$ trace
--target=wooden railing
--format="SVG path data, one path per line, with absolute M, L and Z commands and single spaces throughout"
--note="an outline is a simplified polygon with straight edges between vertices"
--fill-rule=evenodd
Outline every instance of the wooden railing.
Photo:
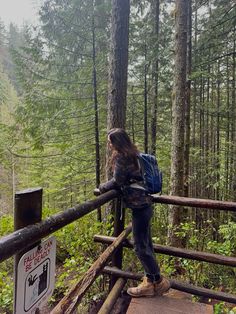
M 95 236 L 95 241 L 105 243 L 109 245 L 107 249 L 100 255 L 98 259 L 83 276 L 80 280 L 58 304 L 50 313 L 72 313 L 76 308 L 84 295 L 100 273 L 105 273 L 113 276 L 113 288 L 108 298 L 99 312 L 99 314 L 109 313 L 115 301 L 125 284 L 127 279 L 131 279 L 140 280 L 143 275 L 121 270 L 122 260 L 122 247 L 133 248 L 133 242 L 126 239 L 131 231 L 131 224 L 124 231 L 122 224 L 119 223 L 122 209 L 118 200 L 116 203 L 115 233 L 115 237 L 109 237 L 98 235 Z M 16 254 L 20 254 L 38 243 L 42 238 L 62 228 L 72 222 L 99 208 L 111 200 L 118 199 L 120 195 L 118 191 L 113 190 L 99 196 L 95 199 L 73 207 L 50 217 L 43 221 L 40 221 L 20 229 L 0 239 L 0 262 Z M 168 255 L 222 265 L 236 267 L 236 258 L 209 253 L 183 249 L 159 245 L 154 245 L 155 252 Z M 171 204 L 199 208 L 236 211 L 236 203 L 211 200 L 200 199 L 172 196 L 161 196 L 153 195 L 153 203 Z M 178 290 L 188 292 L 192 294 L 229 302 L 236 304 L 236 296 L 228 293 L 219 292 L 204 288 L 194 286 L 189 284 L 171 280 L 171 287 Z M 19 195 L 27 195 L 27 190 L 25 192 L 18 194 L 18 200 L 15 205 L 22 209 L 32 204 L 32 200 L 20 202 Z M 115 255 L 112 265 L 117 267 L 106 267 L 107 262 Z M 41 202 L 43 200 L 37 200 L 36 205 Z M 117 282 L 116 278 L 120 278 Z
M 73 207 L 52 216 L 43 221 L 28 226 L 18 230 L 0 239 L 0 262 L 22 251 L 23 248 L 26 249 L 32 246 L 32 244 L 37 243 L 41 239 L 64 227 L 65 226 L 91 212 L 113 199 L 119 195 L 118 191 L 113 190 L 102 195 L 91 201 L 86 202 L 80 205 L 76 205 Z

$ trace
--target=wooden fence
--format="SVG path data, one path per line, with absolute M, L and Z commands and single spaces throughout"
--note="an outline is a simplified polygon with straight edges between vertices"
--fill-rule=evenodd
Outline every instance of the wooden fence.
M 103 205 L 112 200 L 116 200 L 116 208 L 114 222 L 114 237 L 108 237 L 99 235 L 95 235 L 94 240 L 109 245 L 80 280 L 58 304 L 50 313 L 72 313 L 77 307 L 86 292 L 101 272 L 112 276 L 112 289 L 99 314 L 109 313 L 125 284 L 127 279 L 140 280 L 143 275 L 121 270 L 122 266 L 123 247 L 133 248 L 133 242 L 127 239 L 132 229 L 131 224 L 124 230 L 124 214 L 121 222 L 120 217 L 122 211 L 119 192 L 114 190 L 108 192 L 99 196 L 95 199 L 73 207 L 50 217 L 42 222 L 40 217 L 42 210 L 42 189 L 27 190 L 17 193 L 16 198 L 15 229 L 19 229 L 0 239 L 0 263 L 15 254 L 16 258 L 16 264 L 22 254 L 37 244 L 43 238 L 62 228 L 72 222 L 99 208 Z M 172 256 L 229 266 L 236 267 L 236 258 L 219 255 L 205 252 L 201 252 L 159 245 L 154 245 L 155 252 Z M 236 203 L 220 201 L 171 196 L 161 196 L 153 195 L 153 203 L 173 204 L 190 207 L 206 209 L 224 210 L 236 212 Z M 231 294 L 215 291 L 180 282 L 171 279 L 171 288 L 187 292 L 196 295 L 228 302 L 236 303 L 236 296 Z M 112 267 L 105 266 L 112 257 Z

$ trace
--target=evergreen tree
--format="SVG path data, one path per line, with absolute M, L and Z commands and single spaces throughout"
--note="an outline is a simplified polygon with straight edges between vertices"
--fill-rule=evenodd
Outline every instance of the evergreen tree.
M 186 33 L 187 25 L 188 7 L 185 0 L 176 0 L 175 17 L 175 65 L 174 82 L 173 97 L 172 120 L 172 143 L 171 166 L 171 194 L 174 195 L 183 196 L 183 182 L 184 156 L 184 135 L 185 125 L 184 116 L 186 100 L 186 72 L 187 50 L 187 31 Z M 170 228 L 169 233 L 169 240 L 172 246 L 180 246 L 181 244 L 178 237 L 175 232 L 180 226 L 181 221 L 183 218 L 182 210 L 180 206 L 171 206 L 170 210 L 169 219 Z

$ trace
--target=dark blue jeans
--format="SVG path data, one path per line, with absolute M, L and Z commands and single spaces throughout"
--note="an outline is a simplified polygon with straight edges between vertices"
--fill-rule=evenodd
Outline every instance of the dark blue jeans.
M 152 282 L 160 280 L 160 269 L 155 258 L 152 241 L 151 234 L 150 222 L 153 214 L 153 210 L 151 206 L 146 206 L 145 208 L 139 209 L 132 209 L 132 227 L 134 242 L 134 248 L 137 255 L 144 269 L 146 275 Z

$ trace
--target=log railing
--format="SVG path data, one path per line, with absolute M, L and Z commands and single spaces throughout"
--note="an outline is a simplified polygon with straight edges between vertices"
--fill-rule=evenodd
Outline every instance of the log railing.
M 217 200 L 201 199 L 184 197 L 172 196 L 161 195 L 161 196 L 157 195 L 153 195 L 153 201 L 154 203 L 158 203 L 174 205 L 179 205 L 187 207 L 192 207 L 208 209 L 224 210 L 236 212 L 236 203 L 234 202 L 219 201 Z
M 21 251 L 22 251 L 22 248 L 27 248 L 31 246 L 42 238 L 47 236 L 69 224 L 74 221 L 82 217 L 98 208 L 113 199 L 119 195 L 118 191 L 112 190 L 102 195 L 91 201 L 86 202 L 80 205 L 77 205 L 64 211 L 54 215 L 43 221 L 26 227 L 18 230 L 0 239 L 0 263 L 4 260 Z
M 142 275 L 124 271 L 113 267 L 105 267 L 110 258 L 116 254 L 119 248 L 122 253 L 122 247 L 133 248 L 133 242 L 126 239 L 131 230 L 131 225 L 122 232 L 122 228 L 117 224 L 120 217 L 121 208 L 117 208 L 118 217 L 115 223 L 116 230 L 115 237 L 110 237 L 95 235 L 95 241 L 109 244 L 108 248 L 105 250 L 80 280 L 59 303 L 52 312 L 53 314 L 60 313 L 72 313 L 78 305 L 81 299 L 97 277 L 102 272 L 111 275 L 116 278 L 121 278 L 113 287 L 108 299 L 105 303 L 101 310 L 101 314 L 108 313 L 114 303 L 119 291 L 123 288 L 127 279 L 141 280 Z M 20 229 L 0 239 L 0 262 L 31 247 L 44 237 L 62 228 L 72 222 L 82 217 L 112 200 L 117 198 L 120 195 L 118 191 L 113 190 L 99 196 L 95 199 L 73 207 L 50 217 L 45 220 Z M 159 245 L 154 245 L 155 252 L 168 255 L 234 267 L 236 266 L 236 258 L 209 253 L 183 249 Z M 236 211 L 236 203 L 220 201 L 171 196 L 161 196 L 153 195 L 153 203 L 172 204 L 199 208 Z M 175 289 L 224 301 L 231 302 L 236 304 L 236 296 L 222 292 L 218 292 L 184 283 L 171 280 L 171 287 Z M 112 263 L 113 266 L 121 265 L 123 260 L 116 262 L 113 258 Z M 122 254 L 118 253 L 118 259 L 122 258 Z M 118 200 L 117 205 L 121 204 Z
M 93 264 L 82 278 L 58 304 L 51 313 L 54 314 L 58 314 L 65 313 L 63 314 L 71 313 L 75 310 L 82 298 L 84 294 L 94 281 L 101 272 L 105 265 L 108 261 L 111 256 L 121 244 L 123 240 L 127 238 L 130 233 L 132 228 L 130 224 L 114 241 L 99 257 L 94 264 Z
M 210 253 L 206 252 L 202 252 L 180 248 L 173 247 L 155 244 L 153 244 L 154 251 L 157 253 L 162 254 L 189 259 L 194 260 L 202 261 L 215 264 L 236 267 L 236 257 L 231 257 Z M 114 237 L 98 235 L 94 235 L 94 240 L 95 242 L 99 242 L 105 244 L 111 244 L 116 238 Z M 133 248 L 134 244 L 135 243 L 131 240 L 127 240 L 127 239 L 122 243 L 123 247 L 129 248 Z
M 218 291 L 214 291 L 209 289 L 195 286 L 188 283 L 176 281 L 177 280 L 170 280 L 172 290 L 173 289 L 174 289 L 192 294 L 194 295 L 207 297 L 207 298 L 219 300 L 232 303 L 236 303 L 236 296 L 231 294 Z M 139 274 L 120 270 L 113 267 L 108 267 L 108 266 L 104 268 L 103 273 L 110 275 L 117 276 L 118 278 L 122 278 L 136 280 L 141 280 L 143 276 L 143 274 Z

